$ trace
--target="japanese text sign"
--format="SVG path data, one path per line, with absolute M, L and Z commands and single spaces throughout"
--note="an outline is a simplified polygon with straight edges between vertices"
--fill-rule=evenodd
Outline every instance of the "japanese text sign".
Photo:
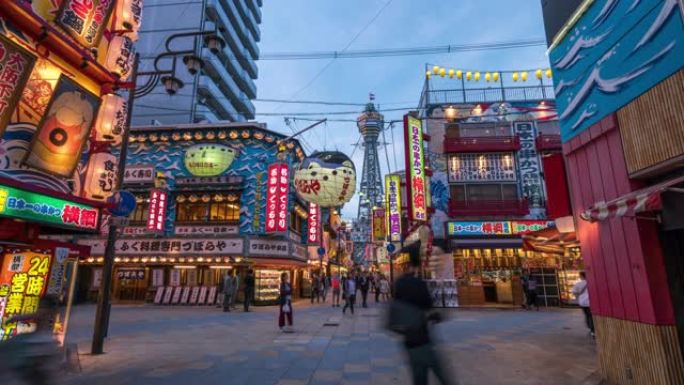
M 0 311 L 0 320 L 22 314 L 33 314 L 38 310 L 39 302 L 47 286 L 48 275 L 50 268 L 51 258 L 49 254 L 41 254 L 30 252 L 23 252 L 19 253 L 9 253 L 5 255 L 0 275 L 0 298 L 5 305 Z M 15 335 L 18 331 L 18 322 L 0 322 L 2 326 L 0 333 L 0 339 L 5 340 Z
M 251 255 L 274 256 L 290 256 L 289 241 L 281 241 L 265 239 L 250 239 L 248 247 L 248 254 Z
M 56 21 L 68 34 L 81 44 L 89 48 L 97 46 L 112 10 L 115 0 L 64 0 L 60 13 Z
M 125 239 L 118 239 L 115 244 L 115 251 L 117 256 L 130 255 L 136 256 L 145 255 L 170 256 L 203 255 L 239 255 L 243 254 L 244 240 L 237 238 L 224 238 L 167 238 L 161 239 L 147 238 Z M 94 239 L 82 239 L 77 243 L 91 247 L 91 255 L 103 255 L 105 251 L 106 240 Z
M 97 230 L 99 215 L 99 210 L 91 206 L 49 196 L 2 185 L 0 185 L 0 216 L 4 216 L 43 223 L 60 227 L 83 230 Z
M 307 243 L 310 245 L 319 245 L 321 241 L 320 206 L 314 203 L 309 203 L 308 222 Z
M 427 221 L 427 195 L 423 138 L 422 124 L 420 120 L 409 115 L 405 115 L 404 120 L 405 147 L 406 157 L 407 183 L 407 189 L 409 216 L 410 220 L 423 222 Z
M 386 216 L 384 208 L 374 208 L 372 211 L 372 235 L 373 241 L 384 241 L 386 238 Z
M 168 204 L 168 195 L 166 191 L 158 189 L 152 189 L 150 193 L 150 200 L 147 227 L 148 231 L 159 233 L 163 233 L 165 229 L 165 221 Z
M 288 209 L 289 187 L 289 169 L 287 164 L 281 163 L 277 163 L 269 166 L 268 170 L 267 189 L 266 224 L 266 233 L 286 232 L 288 225 Z
M 132 166 L 126 166 L 124 174 L 124 183 L 153 183 L 155 176 L 155 170 L 154 166 L 148 165 L 134 165 Z
M 401 177 L 398 175 L 385 175 L 385 194 L 387 225 L 388 234 L 391 242 L 397 242 L 401 241 Z
M 30 75 L 33 66 L 35 62 L 35 58 L 26 52 L 20 47 L 0 33 L 0 137 L 1 137 L 10 119 L 16 105 L 23 92 L 23 89 Z
M 447 222 L 447 234 L 450 236 L 474 236 L 497 235 L 512 235 L 511 224 L 507 221 L 488 222 L 466 221 Z
M 511 221 L 511 227 L 513 234 L 526 234 L 534 232 L 555 226 L 555 221 L 537 220 L 521 220 L 519 221 Z

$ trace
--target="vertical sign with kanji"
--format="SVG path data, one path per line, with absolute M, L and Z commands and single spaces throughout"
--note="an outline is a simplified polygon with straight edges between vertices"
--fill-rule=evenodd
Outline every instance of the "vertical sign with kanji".
M 389 237 L 389 241 L 394 242 L 401 242 L 401 177 L 398 175 L 385 175 L 386 208 L 387 230 Z
M 30 252 L 5 253 L 4 263 L 0 267 L 0 302 L 5 305 L 0 307 L 0 340 L 6 340 L 16 335 L 19 331 L 19 322 L 6 322 L 10 318 L 18 315 L 33 314 L 38 310 L 39 302 L 45 291 L 50 270 L 51 256 L 47 254 L 42 254 Z
M 380 242 L 385 241 L 386 237 L 386 214 L 384 208 L 374 208 L 372 211 L 372 241 Z
M 309 203 L 308 222 L 308 233 L 307 240 L 309 245 L 320 245 L 321 240 L 320 211 L 320 206 L 314 203 Z
M 279 166 L 278 196 L 278 203 L 277 214 L 278 212 L 276 231 L 279 232 L 287 232 L 289 221 L 288 211 L 289 185 L 289 169 L 288 164 L 282 163 Z
M 163 233 L 165 229 L 165 221 L 168 203 L 168 196 L 165 190 L 158 189 L 152 189 L 150 195 L 150 201 L 147 225 L 147 230 L 156 233 Z
M 518 167 L 520 174 L 520 178 L 523 194 L 528 200 L 530 207 L 540 209 L 544 207 L 544 199 L 543 182 L 541 176 L 541 162 L 535 145 L 536 133 L 532 122 L 520 122 L 514 124 L 516 134 L 520 137 L 520 149 L 517 154 Z
M 36 58 L 29 54 L 2 34 L 0 34 L 0 138 L 1 138 L 17 103 L 22 94 L 25 85 L 29 77 Z
M 279 164 L 273 164 L 268 167 L 267 190 L 266 215 L 266 220 L 265 229 L 266 233 L 273 233 L 277 231 L 277 210 L 279 205 L 278 192 L 279 177 L 280 171 Z
M 115 0 L 64 0 L 61 6 L 61 9 L 56 21 L 69 35 L 81 44 L 89 48 L 97 46 L 113 8 Z
M 407 180 L 407 189 L 409 216 L 410 220 L 423 222 L 427 222 L 427 210 L 425 164 L 424 153 L 422 124 L 419 119 L 407 114 L 404 117 L 404 126 Z

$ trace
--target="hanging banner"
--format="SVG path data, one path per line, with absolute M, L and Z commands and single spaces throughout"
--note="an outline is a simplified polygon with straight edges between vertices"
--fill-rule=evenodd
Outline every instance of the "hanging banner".
M 0 138 L 2 138 L 4 131 L 19 100 L 30 75 L 35 62 L 35 58 L 3 35 L 0 33 Z
M 372 241 L 381 242 L 386 240 L 386 214 L 384 208 L 374 208 L 372 211 Z
M 288 225 L 288 207 L 289 185 L 289 169 L 286 163 L 277 163 L 269 166 L 268 172 L 267 189 L 266 226 L 266 233 L 286 232 Z
M 287 232 L 289 222 L 288 211 L 289 185 L 289 168 L 287 164 L 281 163 L 279 169 L 279 179 L 278 190 L 279 188 L 278 197 L 278 211 L 277 232 Z
M 165 221 L 168 203 L 168 196 L 166 191 L 158 189 L 152 189 L 150 195 L 150 201 L 147 225 L 148 231 L 156 233 L 163 233 L 165 229 Z
M 255 176 L 255 185 L 254 202 L 255 202 L 253 211 L 252 224 L 253 231 L 256 233 L 260 233 L 261 221 L 261 202 L 263 194 L 262 191 L 262 182 L 264 178 L 264 172 L 257 172 Z
M 80 159 L 83 148 L 90 133 L 100 102 L 100 98 L 85 90 L 65 76 L 60 76 L 57 87 L 47 108 L 47 112 L 43 117 L 34 135 L 24 162 L 27 165 L 43 171 L 65 177 L 71 177 Z
M 539 220 L 520 220 L 511 222 L 511 227 L 513 234 L 521 234 L 519 235 L 527 234 L 555 226 L 555 221 Z
M 405 144 L 407 179 L 407 187 L 409 219 L 414 221 L 427 222 L 427 211 L 425 166 L 424 153 L 422 124 L 420 120 L 408 114 L 404 116 L 404 124 Z
M 320 245 L 321 239 L 320 206 L 314 203 L 309 203 L 308 220 L 308 228 L 307 243 L 310 245 Z
M 86 173 L 84 180 L 83 191 L 86 198 L 103 201 L 113 195 L 117 178 L 117 157 L 111 153 L 95 153 L 90 156 Z
M 89 48 L 95 47 L 99 44 L 102 34 L 111 14 L 115 0 L 63 0 L 59 15 L 55 22 L 62 27 L 65 31 L 79 43 Z
M 545 205 L 543 182 L 541 174 L 541 164 L 540 157 L 536 149 L 536 131 L 532 122 L 523 122 L 519 123 L 514 123 L 515 132 L 519 136 L 521 148 L 517 153 L 518 168 L 522 185 L 523 195 L 527 198 L 530 208 L 544 209 Z
M 397 242 L 401 241 L 401 177 L 398 175 L 385 175 L 385 194 L 387 226 L 387 230 L 390 242 Z

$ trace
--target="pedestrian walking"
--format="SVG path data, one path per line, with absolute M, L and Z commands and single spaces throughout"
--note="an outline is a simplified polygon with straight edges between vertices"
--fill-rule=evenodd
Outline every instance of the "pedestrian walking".
M 319 303 L 320 302 L 319 291 L 319 281 L 318 277 L 314 274 L 312 274 L 311 279 L 311 303 L 312 305 L 316 299 Z
M 534 306 L 538 312 L 539 310 L 539 306 L 537 302 L 537 283 L 536 279 L 532 276 L 530 276 L 527 281 L 527 310 L 531 310 L 532 306 Z
M 233 290 L 233 282 L 234 282 L 232 274 L 230 271 L 227 271 L 223 279 L 223 297 L 222 306 L 224 312 L 229 312 L 231 309 Z
M 363 272 L 359 277 L 358 285 L 361 292 L 362 298 L 362 306 L 363 308 L 367 308 L 367 298 L 370 287 L 370 282 L 369 280 L 366 272 Z
M 329 278 L 325 275 L 327 274 L 323 273 L 320 280 L 321 284 L 320 289 L 320 293 L 322 300 L 324 304 L 327 300 L 327 294 L 329 286 Z
M 252 269 L 247 271 L 247 275 L 245 278 L 245 287 L 244 310 L 245 312 L 249 312 L 249 308 L 254 297 L 255 289 L 255 282 L 254 273 Z
M 371 278 L 371 286 L 373 291 L 375 295 L 375 301 L 377 304 L 380 300 L 380 293 L 381 295 L 380 286 L 380 275 L 376 273 Z
M 389 282 L 383 274 L 380 279 L 379 288 L 380 286 L 380 292 L 382 296 L 382 297 L 385 301 L 389 301 L 390 297 L 389 299 L 390 286 Z
M 333 277 L 331 281 L 332 293 L 332 307 L 339 307 L 340 305 L 341 284 L 339 274 L 338 274 Z
M 572 291 L 576 298 L 577 298 L 578 304 L 581 308 L 583 312 L 585 317 L 585 321 L 588 328 L 592 337 L 595 337 L 595 332 L 592 314 L 591 315 L 590 302 L 588 288 L 588 284 L 586 280 L 586 273 L 583 271 L 579 273 L 580 280 L 573 286 Z
M 232 288 L 231 302 L 230 303 L 231 308 L 235 309 L 238 307 L 235 305 L 239 291 L 239 287 L 240 281 L 239 275 L 235 272 L 233 277 Z
M 346 314 L 346 308 L 350 308 L 352 316 L 354 313 L 354 306 L 355 304 L 357 287 L 356 280 L 353 276 L 349 276 L 345 282 L 344 288 L 345 296 L 345 304 L 343 308 L 343 314 Z
M 289 281 L 288 273 L 284 272 L 281 275 L 280 293 L 279 302 L 279 326 L 281 331 L 286 332 L 293 332 L 292 327 L 293 323 L 292 294 L 292 287 Z
M 401 251 L 409 254 L 411 266 L 407 272 L 397 280 L 395 288 L 395 301 L 391 306 L 388 322 L 388 327 L 392 330 L 401 333 L 404 337 L 404 345 L 407 351 L 414 385 L 428 385 L 428 372 L 432 370 L 439 382 L 444 385 L 452 383 L 444 370 L 439 356 L 432 343 L 429 332 L 429 321 L 438 322 L 442 320 L 438 312 L 430 312 L 432 301 L 426 282 L 419 277 L 420 263 L 420 241 L 405 248 Z

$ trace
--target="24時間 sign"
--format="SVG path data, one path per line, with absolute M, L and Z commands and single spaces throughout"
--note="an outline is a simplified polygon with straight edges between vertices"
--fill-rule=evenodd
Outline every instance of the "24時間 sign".
M 391 242 L 397 242 L 401 241 L 401 177 L 398 175 L 385 175 L 386 206 L 387 226 L 388 234 Z
M 99 210 L 91 206 L 67 200 L 27 191 L 7 186 L 0 185 L 0 216 L 5 216 L 25 220 L 39 222 L 65 228 L 83 230 L 97 230 L 99 218 Z
M 158 189 L 152 189 L 150 195 L 150 201 L 147 225 L 147 229 L 152 232 L 163 233 L 165 229 L 165 220 L 168 203 L 168 196 L 165 191 Z
M 422 124 L 420 120 L 409 115 L 404 115 L 404 128 L 406 148 L 406 169 L 408 170 L 407 189 L 409 216 L 411 220 L 424 222 L 427 221 L 427 211 L 425 165 L 423 143 L 423 139 Z
M 276 163 L 269 166 L 268 172 L 267 189 L 266 226 L 266 233 L 286 232 L 288 223 L 288 206 L 289 184 L 289 169 L 287 164 L 283 163 Z
M 320 206 L 314 203 L 309 203 L 308 222 L 308 230 L 307 243 L 310 245 L 319 245 L 321 241 L 320 220 Z

